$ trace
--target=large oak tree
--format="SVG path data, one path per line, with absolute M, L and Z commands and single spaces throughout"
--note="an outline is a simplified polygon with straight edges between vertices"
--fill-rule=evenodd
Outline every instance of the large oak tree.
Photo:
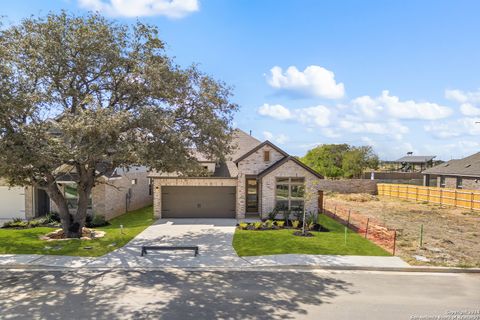
M 232 117 L 238 106 L 230 102 L 231 91 L 227 86 L 198 71 L 196 67 L 180 68 L 166 54 L 156 27 L 138 22 L 131 26 L 108 20 L 97 14 L 77 16 L 63 12 L 42 17 L 32 17 L 0 31 L 0 175 L 12 185 L 31 185 L 46 191 L 58 208 L 64 231 L 68 237 L 79 237 L 86 218 L 88 201 L 93 187 L 102 181 L 101 177 L 114 168 L 144 165 L 155 170 L 187 172 L 195 168 L 192 149 L 220 159 L 228 148 Z M 78 210 L 69 210 L 64 195 L 55 181 L 67 171 L 73 172 L 78 191 Z

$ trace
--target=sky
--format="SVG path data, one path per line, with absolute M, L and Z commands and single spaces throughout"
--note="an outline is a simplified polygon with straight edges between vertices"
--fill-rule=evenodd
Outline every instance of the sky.
M 480 1 L 403 0 L 395 1 L 245 0 L 15 0 L 2 3 L 1 14 L 6 25 L 19 22 L 22 18 L 65 10 L 77 14 L 97 11 L 121 23 L 133 23 L 138 19 L 158 26 L 161 39 L 167 42 L 167 51 L 182 67 L 196 63 L 201 70 L 233 87 L 232 101 L 240 105 L 233 124 L 261 140 L 268 139 L 291 154 L 301 156 L 317 145 L 331 143 L 347 143 L 353 145 L 371 145 L 382 160 L 394 160 L 410 152 L 419 155 L 435 155 L 442 160 L 464 157 L 480 151 L 480 115 L 480 42 L 478 38 L 480 31 Z

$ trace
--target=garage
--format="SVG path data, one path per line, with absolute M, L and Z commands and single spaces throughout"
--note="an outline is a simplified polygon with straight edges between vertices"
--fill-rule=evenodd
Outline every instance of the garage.
M 0 186 L 0 220 L 9 220 L 15 218 L 20 218 L 25 219 L 25 189 L 22 187 L 14 187 Z
M 214 186 L 164 186 L 161 191 L 162 207 L 162 218 L 235 218 L 236 187 Z

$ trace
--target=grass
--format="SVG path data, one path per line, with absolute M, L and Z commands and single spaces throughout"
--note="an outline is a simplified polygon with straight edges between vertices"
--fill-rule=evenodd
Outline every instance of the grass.
M 127 213 L 114 219 L 110 220 L 110 225 L 95 229 L 107 232 L 104 238 L 93 240 L 75 240 L 53 241 L 48 242 L 38 238 L 40 236 L 55 230 L 55 228 L 51 228 L 41 227 L 29 229 L 0 229 L 0 254 L 39 254 L 98 257 L 123 246 L 147 227 L 154 222 L 152 206 L 137 210 Z M 122 224 L 124 228 L 124 233 L 122 234 L 120 228 Z M 91 249 L 85 249 L 85 247 L 91 247 Z
M 319 215 L 319 223 L 329 229 L 329 232 L 313 232 L 314 237 L 301 237 L 293 235 L 294 230 L 290 229 L 261 231 L 249 230 L 236 230 L 233 241 L 233 245 L 239 256 L 249 256 L 283 254 L 309 254 L 332 255 L 351 255 L 374 256 L 390 256 L 391 254 L 358 234 L 350 230 L 347 233 L 347 245 L 345 245 L 345 227 L 332 219 L 324 215 Z

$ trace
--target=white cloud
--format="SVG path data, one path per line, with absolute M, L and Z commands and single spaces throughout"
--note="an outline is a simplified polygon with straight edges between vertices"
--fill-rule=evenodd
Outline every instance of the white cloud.
M 265 139 L 278 144 L 285 144 L 289 140 L 287 136 L 284 134 L 280 134 L 276 135 L 268 131 L 263 131 L 263 136 L 264 134 Z
M 459 90 L 455 89 L 456 90 L 447 90 L 449 89 L 445 90 L 445 98 L 461 103 L 467 103 L 465 102 L 474 103 L 472 104 L 480 103 L 480 89 L 477 91 L 471 91 L 473 92 Z
M 463 115 L 470 116 L 480 116 L 480 90 L 471 92 L 459 90 L 455 89 L 456 90 L 445 90 L 445 98 L 460 103 L 460 110 Z
M 410 131 L 408 127 L 396 121 L 372 122 L 367 122 L 359 120 L 348 119 L 346 120 L 341 120 L 339 123 L 339 127 L 344 130 L 348 131 L 352 133 L 368 133 L 372 134 L 388 136 L 393 138 L 397 140 L 402 140 L 403 136 Z
M 279 120 L 293 120 L 299 122 L 303 124 L 324 127 L 328 126 L 330 123 L 330 119 L 331 111 L 326 107 L 322 105 L 304 108 L 294 109 L 291 110 L 281 105 L 277 104 L 276 105 L 264 104 L 258 109 L 258 113 L 261 115 L 273 118 Z
M 272 105 L 268 104 L 264 104 L 258 109 L 258 113 L 261 115 L 270 117 L 279 120 L 286 120 L 291 118 L 292 116 L 290 110 L 283 106 L 278 104 Z
M 180 18 L 185 16 L 188 14 L 199 10 L 199 4 L 198 0 L 79 0 L 80 6 L 87 9 L 104 13 L 110 16 L 130 17 L 151 16 L 163 15 L 172 18 Z
M 469 103 L 463 103 L 460 107 L 460 109 L 461 113 L 467 116 L 480 116 L 480 107 L 476 107 Z
M 336 83 L 334 73 L 322 67 L 315 65 L 307 66 L 303 71 L 298 70 L 296 66 L 290 66 L 283 72 L 282 68 L 278 66 L 274 66 L 270 71 L 270 75 L 267 79 L 268 83 L 274 88 L 310 96 L 332 99 L 337 99 L 342 98 L 345 94 L 344 83 Z
M 451 138 L 465 136 L 480 136 L 480 125 L 475 122 L 480 122 L 480 118 L 461 118 L 450 121 L 436 122 L 432 122 L 428 124 L 424 125 L 424 131 L 431 133 L 433 137 L 442 139 L 447 138 Z
M 427 102 L 417 102 L 413 100 L 400 101 L 399 97 L 390 95 L 389 90 L 384 90 L 380 97 L 372 98 L 369 96 L 362 96 L 351 101 L 355 112 L 369 119 L 378 118 L 383 118 L 387 116 L 397 119 L 412 119 L 433 120 L 445 118 L 449 117 L 453 112 L 449 107 L 439 105 L 435 103 Z

